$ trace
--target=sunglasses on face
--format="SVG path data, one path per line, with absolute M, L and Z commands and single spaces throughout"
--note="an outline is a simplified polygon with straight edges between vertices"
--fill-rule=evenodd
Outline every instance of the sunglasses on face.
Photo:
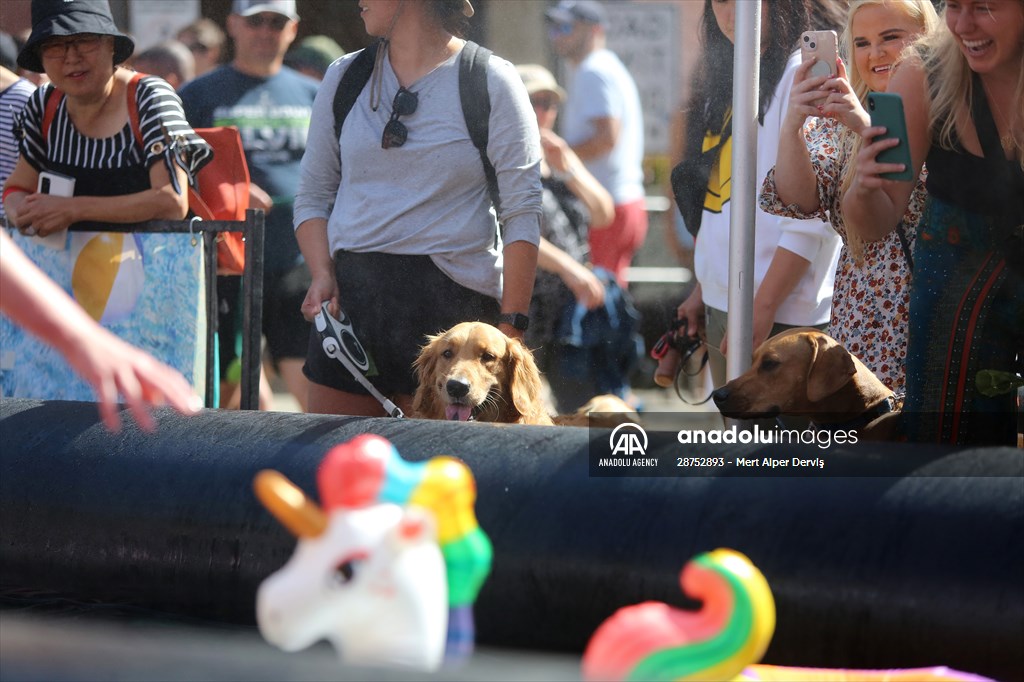
M 103 36 L 94 34 L 81 34 L 65 40 L 46 42 L 40 48 L 40 53 L 43 58 L 48 59 L 64 59 L 67 55 L 69 48 L 74 47 L 79 55 L 91 54 L 100 48 Z
M 288 17 L 278 14 L 256 14 L 245 17 L 245 21 L 250 28 L 257 29 L 266 26 L 275 31 L 281 31 L 291 21 Z
M 416 111 L 418 104 L 418 94 L 408 90 L 401 86 L 393 100 L 391 116 L 383 131 L 381 144 L 383 149 L 397 148 L 405 144 L 408 134 L 408 130 L 398 117 L 411 115 Z
M 531 103 L 534 108 L 546 111 L 557 109 L 559 106 L 558 98 L 550 95 L 539 95 L 531 98 Z

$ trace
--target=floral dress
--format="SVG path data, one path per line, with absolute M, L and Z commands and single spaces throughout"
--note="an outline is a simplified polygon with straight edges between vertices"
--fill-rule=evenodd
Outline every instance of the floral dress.
M 819 118 L 806 130 L 810 156 L 817 179 L 819 210 L 811 214 L 802 213 L 796 205 L 785 205 L 777 194 L 774 168 L 766 175 L 760 196 L 760 206 L 766 212 L 791 218 L 828 220 L 841 238 L 843 243 L 835 275 L 829 334 L 859 359 L 896 393 L 904 393 L 911 276 L 912 268 L 905 255 L 898 232 L 894 231 L 882 240 L 864 243 L 850 240 L 845 229 L 841 207 L 843 170 L 855 160 L 841 140 L 843 125 L 836 120 Z M 923 168 L 901 224 L 908 252 L 912 252 L 918 224 L 924 204 L 926 172 Z

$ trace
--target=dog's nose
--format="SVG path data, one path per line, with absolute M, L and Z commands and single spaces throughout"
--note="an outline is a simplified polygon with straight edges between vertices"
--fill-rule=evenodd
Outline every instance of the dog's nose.
M 717 389 L 712 393 L 712 397 L 716 405 L 720 405 L 720 404 L 728 399 L 730 395 L 730 389 L 726 386 Z
M 466 396 L 470 389 L 470 385 L 468 381 L 460 379 L 449 379 L 446 383 L 446 391 L 449 396 L 453 398 L 460 399 Z

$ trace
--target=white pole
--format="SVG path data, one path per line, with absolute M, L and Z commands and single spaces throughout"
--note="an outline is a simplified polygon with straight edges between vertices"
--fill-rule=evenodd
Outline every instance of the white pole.
M 731 210 L 729 276 L 727 377 L 731 379 L 741 374 L 750 365 L 752 341 L 754 243 L 754 220 L 758 188 L 756 175 L 757 121 L 758 108 L 761 2 L 745 0 L 736 2 L 733 81 Z

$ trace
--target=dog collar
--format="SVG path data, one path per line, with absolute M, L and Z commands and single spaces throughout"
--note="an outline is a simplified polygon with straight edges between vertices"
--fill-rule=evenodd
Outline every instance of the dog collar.
M 870 408 L 853 419 L 843 422 L 820 424 L 813 421 L 809 424 L 810 428 L 818 431 L 857 430 L 865 426 L 883 415 L 896 411 L 898 407 L 898 396 L 891 395 Z

